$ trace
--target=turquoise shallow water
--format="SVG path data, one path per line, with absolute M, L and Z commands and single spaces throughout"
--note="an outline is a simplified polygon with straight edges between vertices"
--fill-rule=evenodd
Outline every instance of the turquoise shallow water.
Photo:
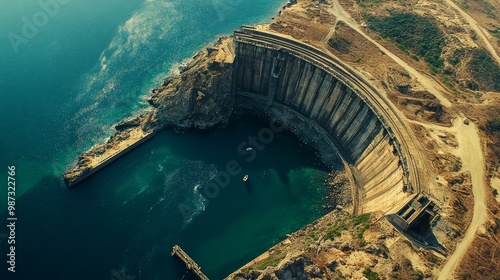
M 0 132 L 0 160 L 5 170 L 0 170 L 0 177 L 7 177 L 6 166 L 15 165 L 17 172 L 16 274 L 6 274 L 7 243 L 2 237 L 5 231 L 0 229 L 0 279 L 121 279 L 126 274 L 141 279 L 181 279 L 185 272 L 184 266 L 170 256 L 169 251 L 174 244 L 180 244 L 203 268 L 212 279 L 220 279 L 290 233 L 320 216 L 325 172 L 312 153 L 297 140 L 285 134 L 280 135 L 250 164 L 236 151 L 236 146 L 250 135 L 255 135 L 265 123 L 241 122 L 213 132 L 180 135 L 165 131 L 73 189 L 64 189 L 61 180 L 62 173 L 78 154 L 111 134 L 113 124 L 146 106 L 144 95 L 178 64 L 221 35 L 229 33 L 242 24 L 264 22 L 274 15 L 284 1 L 242 1 L 236 0 L 182 1 L 66 0 L 16 1 L 0 0 Z M 213 200 L 202 196 L 203 188 L 230 160 L 236 160 L 252 180 L 246 186 L 237 175 Z M 32 22 L 44 20 L 40 13 L 46 13 L 46 22 L 42 22 L 31 35 L 14 48 L 11 42 L 13 36 L 23 36 L 23 28 L 27 21 Z M 7 184 L 0 193 L 0 225 L 5 224 Z M 194 210 L 186 220 L 178 209 L 183 204 Z M 42 5 L 53 7 L 50 16 Z

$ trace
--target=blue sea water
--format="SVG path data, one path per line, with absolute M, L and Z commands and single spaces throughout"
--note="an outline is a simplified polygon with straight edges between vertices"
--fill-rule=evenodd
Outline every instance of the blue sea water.
M 202 1 L 128 0 L 28 0 L 18 1 L 0 0 L 0 169 L 0 176 L 5 182 L 0 192 L 0 279 L 123 279 L 130 275 L 138 279 L 181 279 L 185 274 L 185 266 L 169 256 L 172 245 L 179 244 L 196 260 L 211 279 L 220 279 L 282 239 L 286 234 L 296 230 L 320 216 L 325 172 L 311 151 L 290 135 L 281 134 L 250 164 L 236 152 L 236 146 L 250 135 L 255 135 L 263 124 L 244 121 L 214 132 L 180 135 L 165 131 L 73 189 L 64 188 L 60 176 L 80 153 L 114 133 L 113 124 L 147 107 L 147 92 L 198 50 L 241 25 L 268 21 L 285 1 L 206 0 Z M 16 273 L 7 273 L 6 255 L 9 251 L 6 238 L 7 198 L 7 166 L 16 166 Z M 229 160 L 236 160 L 250 177 L 251 185 L 244 185 L 240 178 L 232 178 L 230 184 L 211 200 L 200 193 Z M 180 205 L 188 205 L 191 210 L 187 219 L 181 214 Z

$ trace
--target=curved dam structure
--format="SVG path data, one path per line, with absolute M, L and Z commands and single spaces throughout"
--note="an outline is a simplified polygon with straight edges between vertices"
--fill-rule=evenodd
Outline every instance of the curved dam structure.
M 323 159 L 341 157 L 355 184 L 353 191 L 354 211 L 358 213 L 380 211 L 389 214 L 399 214 L 406 221 L 410 221 L 411 211 L 404 215 L 399 211 L 418 193 L 426 190 L 427 176 L 423 157 L 411 132 L 391 103 L 362 77 L 327 51 L 321 50 L 281 34 L 259 30 L 253 27 L 244 26 L 230 38 L 225 38 L 216 46 L 200 52 L 181 74 L 167 79 L 163 86 L 153 91 L 157 94 L 150 102 L 154 108 L 149 114 L 118 124 L 118 132 L 105 143 L 96 146 L 81 155 L 75 167 L 65 173 L 64 180 L 67 186 L 71 187 L 154 135 L 156 131 L 170 126 L 208 128 L 223 122 L 230 116 L 233 108 L 241 107 L 263 112 L 273 117 L 282 116 L 284 121 L 291 124 L 300 124 L 303 129 L 296 131 L 312 141 L 326 143 L 326 149 L 321 149 Z M 406 227 L 406 222 L 401 222 L 402 227 Z
M 388 102 L 374 87 L 336 58 L 318 49 L 282 35 L 260 30 L 244 25 L 234 36 L 236 57 L 234 62 L 233 85 L 236 92 L 236 105 L 248 106 L 258 103 L 260 108 L 283 108 L 307 122 L 334 144 L 344 162 L 348 165 L 356 184 L 356 188 L 354 192 L 355 212 L 359 213 L 376 211 L 393 212 L 423 189 L 425 179 L 424 164 L 410 131 Z

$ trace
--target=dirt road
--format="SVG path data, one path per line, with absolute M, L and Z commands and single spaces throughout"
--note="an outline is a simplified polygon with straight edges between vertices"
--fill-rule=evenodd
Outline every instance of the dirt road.
M 472 191 L 474 198 L 473 216 L 470 224 L 462 240 L 457 245 L 456 249 L 446 262 L 439 275 L 440 280 L 454 279 L 453 274 L 463 257 L 466 253 L 472 242 L 478 229 L 487 221 L 486 195 L 487 187 L 484 181 L 485 175 L 485 169 L 484 156 L 477 127 L 473 122 L 466 126 L 463 122 L 464 118 L 459 118 L 454 121 L 453 127 L 443 127 L 432 124 L 427 124 L 414 121 L 416 123 L 428 128 L 439 131 L 445 131 L 456 135 L 458 143 L 458 148 L 451 151 L 455 156 L 462 158 L 462 170 L 467 170 L 471 173 L 472 185 Z
M 467 21 L 470 26 L 476 33 L 479 36 L 486 46 L 487 49 L 492 56 L 497 62 L 500 66 L 500 58 L 498 54 L 496 52 L 489 40 L 488 40 L 486 31 L 481 27 L 479 25 L 476 21 L 451 0 L 446 0 L 447 3 L 454 9 Z
M 471 174 L 472 184 L 472 190 L 474 198 L 474 204 L 472 220 L 462 240 L 457 246 L 453 254 L 449 257 L 447 262 L 441 271 L 438 279 L 454 279 L 453 273 L 466 253 L 472 242 L 478 229 L 487 221 L 486 194 L 486 186 L 484 182 L 485 174 L 485 168 L 484 157 L 481 145 L 481 140 L 476 126 L 472 123 L 465 125 L 462 119 L 458 119 L 452 129 L 455 130 L 459 147 L 456 151 L 456 156 L 461 157 L 463 164 L 463 170 L 469 170 Z
M 407 71 L 411 75 L 416 78 L 419 82 L 424 88 L 426 90 L 432 94 L 440 101 L 443 106 L 447 107 L 451 107 L 451 103 L 445 96 L 446 91 L 444 88 L 431 78 L 419 72 L 412 67 L 396 55 L 391 52 L 366 34 L 365 33 L 360 25 L 343 9 L 339 3 L 335 0 L 329 10 L 329 12 L 335 16 L 337 21 L 341 20 L 354 30 L 364 37 L 364 38 L 372 43 L 385 54 L 392 59 Z

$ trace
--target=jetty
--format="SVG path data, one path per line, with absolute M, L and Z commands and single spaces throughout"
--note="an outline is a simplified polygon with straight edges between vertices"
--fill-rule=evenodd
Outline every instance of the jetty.
M 174 245 L 173 248 L 171 255 L 176 256 L 180 259 L 185 263 L 187 268 L 191 271 L 201 280 L 208 280 L 208 277 L 201 272 L 201 267 L 197 265 L 197 263 L 189 257 L 186 252 L 184 252 L 178 245 Z
M 105 143 L 95 146 L 88 151 L 80 155 L 78 162 L 73 168 L 65 172 L 64 177 L 64 181 L 67 187 L 72 187 L 81 181 L 100 170 L 131 150 L 135 148 L 150 139 L 155 135 L 156 131 L 143 131 L 141 127 L 136 127 L 134 128 L 127 129 L 116 134 Z

